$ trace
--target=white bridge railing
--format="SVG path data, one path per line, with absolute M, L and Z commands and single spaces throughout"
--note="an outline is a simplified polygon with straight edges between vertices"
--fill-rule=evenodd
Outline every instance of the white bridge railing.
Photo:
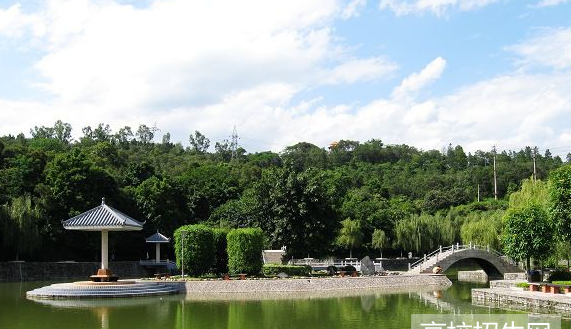
M 361 268 L 360 260 L 356 258 L 342 259 L 323 259 L 305 258 L 303 259 L 291 259 L 288 263 L 292 265 L 308 265 L 315 269 L 315 268 L 322 269 L 326 269 L 331 266 L 333 266 L 339 269 L 346 266 L 353 266 L 359 272 Z M 382 262 L 380 261 L 373 260 L 373 262 L 377 271 L 383 271 Z
M 470 243 L 466 245 L 461 245 L 459 243 L 449 246 L 443 247 L 441 246 L 437 249 L 429 254 L 425 254 L 421 259 L 413 263 L 409 264 L 409 271 L 412 271 L 420 273 L 425 269 L 429 268 L 434 265 L 439 261 L 447 257 L 451 254 L 455 253 L 459 251 L 473 249 L 482 250 L 492 254 L 500 258 L 508 263 L 512 265 L 518 265 L 515 261 L 496 250 L 489 247 L 489 245 L 483 246 Z

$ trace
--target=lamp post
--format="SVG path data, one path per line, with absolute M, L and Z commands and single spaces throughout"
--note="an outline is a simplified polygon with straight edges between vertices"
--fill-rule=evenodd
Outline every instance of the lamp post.
M 182 278 L 184 281 L 184 240 L 185 236 L 188 231 L 184 230 L 182 230 L 180 231 L 181 235 L 181 255 L 182 253 L 181 260 L 181 265 L 182 267 L 181 272 Z

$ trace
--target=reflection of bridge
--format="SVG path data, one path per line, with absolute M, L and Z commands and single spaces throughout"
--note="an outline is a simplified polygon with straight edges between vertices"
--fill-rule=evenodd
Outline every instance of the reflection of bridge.
M 509 273 L 522 271 L 513 260 L 492 249 L 487 246 L 484 247 L 470 244 L 468 245 L 461 245 L 458 244 L 446 247 L 441 247 L 433 252 L 425 256 L 418 261 L 410 265 L 409 273 L 432 273 L 434 267 L 439 266 L 443 272 L 460 260 L 469 259 L 473 260 L 489 275 Z

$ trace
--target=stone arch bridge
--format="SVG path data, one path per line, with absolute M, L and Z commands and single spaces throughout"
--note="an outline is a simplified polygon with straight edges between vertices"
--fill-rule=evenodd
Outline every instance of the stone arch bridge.
M 468 245 L 461 245 L 458 244 L 447 247 L 441 247 L 435 251 L 425 256 L 418 261 L 410 265 L 409 273 L 432 273 L 435 266 L 440 266 L 443 272 L 459 261 L 469 259 L 475 261 L 489 276 L 501 274 L 523 272 L 523 270 L 517 266 L 515 262 L 508 257 L 488 247 L 484 247 L 470 244 Z

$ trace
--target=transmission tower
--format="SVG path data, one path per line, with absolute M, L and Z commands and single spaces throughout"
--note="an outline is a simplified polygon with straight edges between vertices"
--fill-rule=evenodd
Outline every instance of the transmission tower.
M 231 148 L 231 159 L 234 160 L 237 158 L 238 140 L 239 138 L 237 132 L 236 127 L 234 124 L 233 131 L 231 137 L 230 150 Z

